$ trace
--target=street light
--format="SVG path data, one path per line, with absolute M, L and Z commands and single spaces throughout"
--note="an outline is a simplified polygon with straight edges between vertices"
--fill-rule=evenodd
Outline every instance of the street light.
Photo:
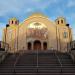
M 57 52 L 58 50 L 58 41 L 57 30 L 57 25 L 56 27 L 56 34 L 57 46 Z
M 18 43 L 19 39 L 19 27 L 18 25 L 17 34 L 17 52 L 18 50 L 18 45 L 19 41 Z
M 6 42 L 7 37 L 6 39 L 7 32 L 7 28 L 9 27 L 9 24 L 6 24 L 6 28 L 5 37 L 5 44 Z
M 71 49 L 71 41 L 72 43 L 71 36 L 71 32 L 69 26 L 69 24 L 66 24 L 67 28 L 68 26 L 69 36 L 69 43 L 67 43 L 67 51 L 69 52 Z
M 6 38 L 7 34 L 7 29 L 9 26 L 9 24 L 6 24 L 5 36 L 5 43 L 4 48 L 6 48 L 7 40 L 7 36 Z

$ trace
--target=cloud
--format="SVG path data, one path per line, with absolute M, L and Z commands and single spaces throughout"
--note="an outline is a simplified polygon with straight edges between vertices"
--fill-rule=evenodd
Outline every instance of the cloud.
M 48 7 L 48 6 L 53 4 L 59 2 L 59 0 L 10 0 L 4 1 L 6 0 L 1 0 L 0 3 L 0 16 L 3 16 L 9 13 L 9 12 L 12 13 L 10 12 L 15 13 L 20 13 L 22 10 L 22 13 L 25 9 L 27 13 L 28 10 L 28 12 L 32 10 L 32 8 L 36 9 L 37 10 L 43 10 Z
M 49 6 L 51 6 L 57 3 L 59 3 L 59 0 L 33 0 L 35 1 L 38 8 L 43 9 L 43 10 L 47 8 Z M 39 6 L 40 7 L 38 7 L 38 6 Z
M 26 14 L 30 14 L 34 12 L 36 10 L 33 8 L 27 8 L 24 12 L 25 16 Z
M 59 14 L 59 16 L 64 16 L 64 10 L 60 8 L 57 8 L 56 11 L 57 14 Z
M 75 18 L 75 13 L 71 13 L 71 16 L 74 20 Z
M 5 16 L 7 13 L 11 12 L 9 13 L 14 12 L 18 12 L 20 7 L 19 5 L 18 7 L 15 1 L 16 0 L 9 1 L 11 0 L 4 1 L 4 0 L 0 2 L 0 16 Z
M 67 6 L 67 7 L 71 7 L 70 8 L 75 6 L 75 0 L 69 0 Z

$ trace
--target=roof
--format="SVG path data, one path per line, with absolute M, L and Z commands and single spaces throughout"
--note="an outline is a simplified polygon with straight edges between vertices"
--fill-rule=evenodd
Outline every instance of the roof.
M 48 17 L 42 13 L 31 13 L 33 14 L 29 16 L 29 18 L 36 17 L 43 17 L 48 19 Z
M 13 17 L 13 18 L 8 19 L 11 20 L 15 20 L 16 22 L 17 18 Z

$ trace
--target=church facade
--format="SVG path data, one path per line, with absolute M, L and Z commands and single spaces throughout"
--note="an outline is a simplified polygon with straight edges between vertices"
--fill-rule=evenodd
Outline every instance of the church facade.
M 35 14 L 34 14 L 30 16 L 21 23 L 18 22 L 20 21 L 15 18 L 11 18 L 9 21 L 9 25 L 4 29 L 3 34 L 3 41 L 9 44 L 9 50 L 7 51 L 14 53 L 14 52 L 18 52 L 22 50 L 28 51 L 45 50 L 45 51 L 48 50 L 56 50 L 62 52 L 66 52 L 70 50 L 70 43 L 72 40 L 72 34 L 71 29 L 67 23 L 65 19 L 66 18 L 60 17 L 59 17 L 54 21 L 49 20 L 49 18 L 41 14 L 37 13 Z

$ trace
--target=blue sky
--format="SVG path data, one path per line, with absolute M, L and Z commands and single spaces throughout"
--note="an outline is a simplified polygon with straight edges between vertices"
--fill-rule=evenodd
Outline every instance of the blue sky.
M 15 17 L 19 19 L 21 23 L 24 19 L 25 19 L 30 15 L 33 13 L 38 12 L 42 13 L 49 17 L 50 19 L 54 20 L 58 17 L 60 16 L 64 16 L 67 20 L 67 21 L 70 25 L 70 26 L 73 30 L 73 37 L 75 40 L 75 29 L 74 31 L 75 27 L 75 0 L 0 0 L 0 41 L 2 38 L 2 31 L 5 26 L 8 22 L 8 18 L 9 19 L 13 17 Z

